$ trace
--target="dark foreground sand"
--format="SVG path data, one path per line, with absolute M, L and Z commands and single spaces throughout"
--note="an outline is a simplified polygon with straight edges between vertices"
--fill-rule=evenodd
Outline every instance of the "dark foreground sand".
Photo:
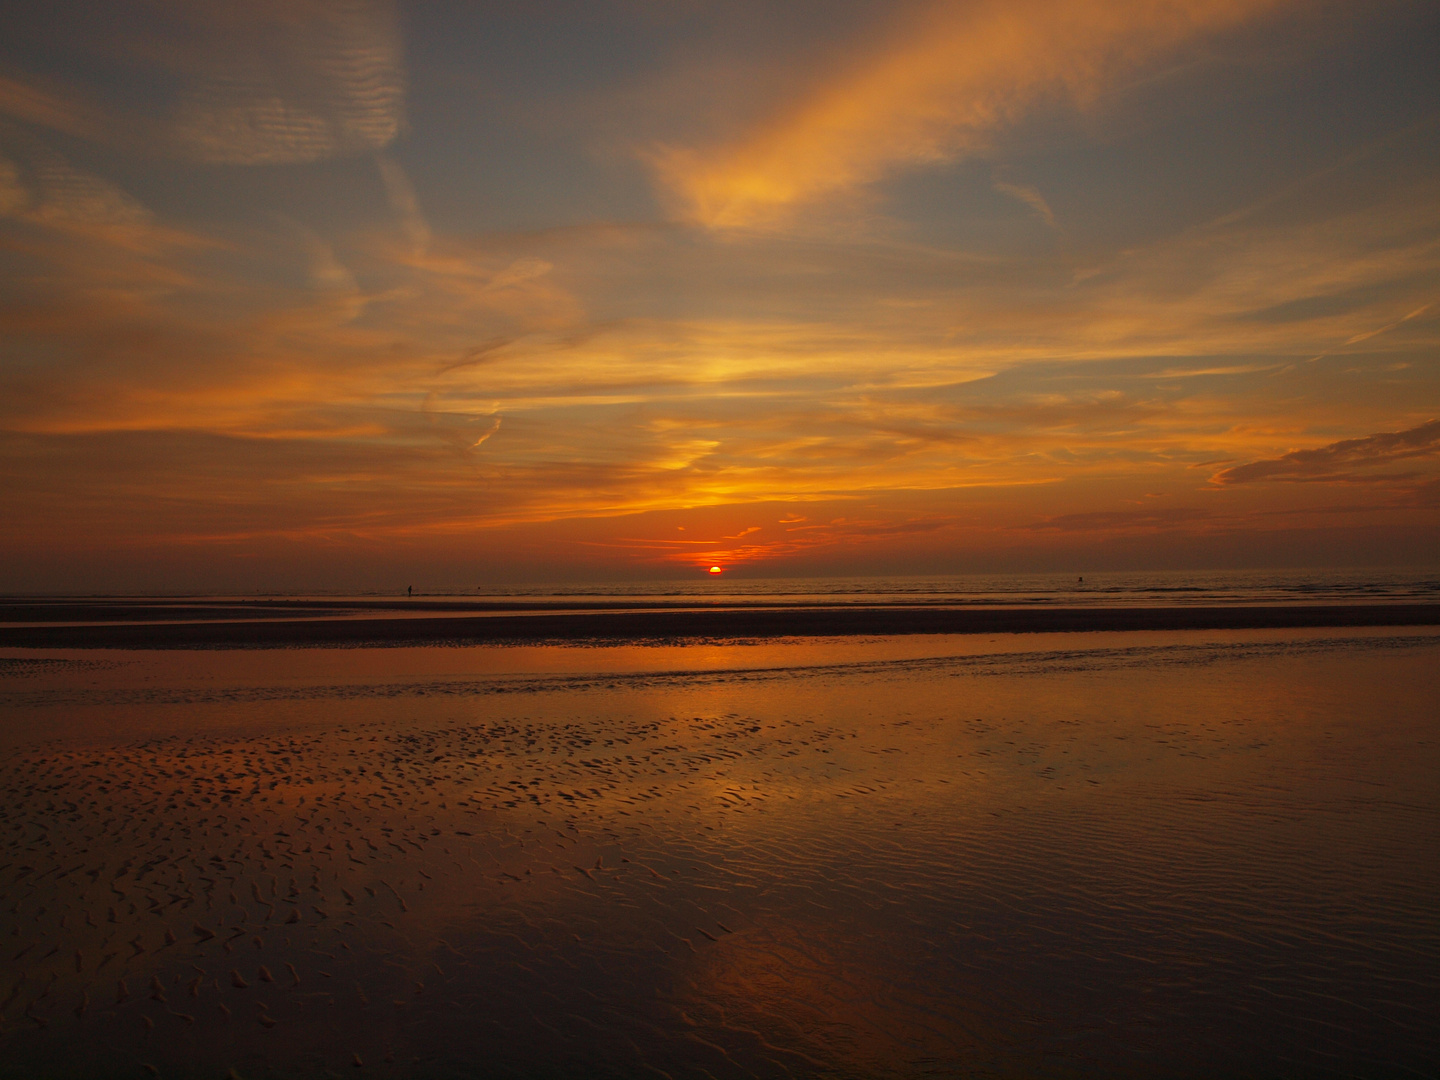
M 253 673 L 263 653 L 212 654 L 184 686 L 165 652 L 0 659 L 0 705 L 11 735 L 0 781 L 0 1077 L 549 1077 L 1433 1075 L 1440 1062 L 1440 799 L 1433 779 L 1440 768 L 1440 634 L 1411 632 L 1252 634 L 1242 644 L 1152 635 L 1135 647 L 1049 639 L 1043 651 L 792 670 L 777 667 L 536 682 L 492 694 L 474 680 L 386 681 L 384 649 L 365 654 L 366 679 L 262 684 L 225 675 L 224 656 Z M 61 741 L 47 735 L 48 720 L 77 710 L 91 719 Z M 290 667 L 330 655 L 321 649 L 284 652 Z

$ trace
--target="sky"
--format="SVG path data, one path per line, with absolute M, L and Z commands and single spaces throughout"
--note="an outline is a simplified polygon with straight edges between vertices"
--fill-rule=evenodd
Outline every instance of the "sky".
M 1440 559 L 1440 85 L 1433 71 L 1440 7 L 1421 0 L 1036 0 L 475 2 L 348 0 L 2 2 L 0 48 L 0 589 L 8 592 L 476 588 L 505 582 L 678 578 L 718 565 L 738 576 L 1436 565 Z

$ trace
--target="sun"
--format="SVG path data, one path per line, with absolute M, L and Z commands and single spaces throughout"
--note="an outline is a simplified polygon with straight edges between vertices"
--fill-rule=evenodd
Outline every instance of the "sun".
M 712 575 L 718 575 L 723 572 L 722 567 L 718 566 L 711 566 L 708 571 Z

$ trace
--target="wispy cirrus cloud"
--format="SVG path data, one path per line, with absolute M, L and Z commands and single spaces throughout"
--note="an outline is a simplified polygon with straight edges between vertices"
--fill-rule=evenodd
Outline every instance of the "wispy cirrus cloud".
M 405 84 L 402 48 L 396 11 L 386 0 L 300 0 L 296 2 L 230 5 L 212 9 L 210 26 L 201 25 L 201 35 L 213 49 L 211 62 L 181 97 L 170 134 L 182 151 L 205 162 L 252 165 L 314 162 L 340 154 L 381 150 L 400 133 L 404 118 Z
M 166 72 L 165 102 L 149 101 L 143 108 L 110 100 L 101 87 L 59 83 L 33 75 L 0 75 L 0 116 L 101 144 L 213 164 L 252 165 L 296 164 L 385 149 L 399 135 L 405 123 L 406 73 L 398 16 L 392 0 L 228 0 L 200 5 L 174 0 L 156 0 L 158 22 L 110 44 L 107 60 L 122 67 Z
M 0 120 L 0 217 L 19 218 L 38 225 L 64 228 L 121 227 L 146 225 L 154 219 L 150 211 L 117 185 L 87 170 L 75 167 L 65 158 L 18 126 Z
M 649 153 L 661 183 L 686 213 L 712 227 L 747 226 L 770 220 L 798 206 L 855 191 L 901 168 L 947 160 L 986 148 L 1000 131 L 1020 120 L 1040 102 L 1061 99 L 1083 108 L 1122 78 L 1205 35 L 1251 20 L 1281 5 L 1282 0 L 1033 0 L 983 0 L 973 3 L 940 2 L 899 20 L 889 37 L 865 46 L 793 104 L 781 109 L 742 138 L 716 146 L 665 145 Z
M 106 112 L 68 88 L 44 88 L 0 74 L 0 115 L 83 138 L 104 138 L 108 127 Z

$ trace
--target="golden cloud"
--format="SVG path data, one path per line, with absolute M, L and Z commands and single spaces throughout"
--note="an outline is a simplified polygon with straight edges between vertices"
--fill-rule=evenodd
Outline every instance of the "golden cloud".
M 985 148 L 997 132 L 1019 120 L 1041 101 L 1061 99 L 1084 108 L 1119 79 L 1201 37 L 1258 17 L 1285 0 L 982 0 L 976 3 L 939 3 L 901 24 L 883 44 L 865 53 L 738 141 L 707 148 L 666 145 L 649 154 L 662 184 L 686 213 L 713 228 L 761 224 L 796 206 L 850 193 L 902 167 L 949 160 Z

